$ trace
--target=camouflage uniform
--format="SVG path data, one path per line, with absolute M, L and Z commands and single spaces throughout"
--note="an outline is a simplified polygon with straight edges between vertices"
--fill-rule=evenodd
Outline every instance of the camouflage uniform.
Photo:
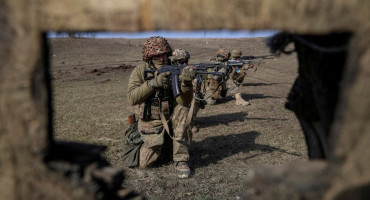
M 194 79 L 193 82 L 193 86 L 194 96 L 198 97 L 197 98 L 193 98 L 192 103 L 190 104 L 194 106 L 190 108 L 189 112 L 192 112 L 192 120 L 191 124 L 192 128 L 192 133 L 195 133 L 199 130 L 194 126 L 194 121 L 199 110 L 200 109 L 204 109 L 205 107 L 206 102 L 204 100 L 202 101 L 198 99 L 203 99 L 203 95 L 200 93 L 201 89 L 201 85 L 198 83 L 196 79 Z M 168 58 L 171 60 L 171 64 L 176 65 L 183 65 L 183 64 L 187 65 L 189 61 L 190 57 L 190 55 L 188 51 L 180 48 L 181 49 L 174 49 L 171 56 Z
M 171 56 L 168 58 L 171 60 L 171 64 L 176 65 L 186 64 L 187 65 L 190 58 L 190 55 L 188 51 L 184 49 L 178 48 L 180 49 L 174 49 Z M 183 62 L 178 62 L 180 61 L 185 61 Z
M 243 70 L 234 68 L 230 74 L 229 73 L 229 78 L 227 82 L 227 86 L 228 90 L 229 93 L 234 96 L 237 93 L 239 93 L 239 87 L 242 83 L 246 74 L 247 73 Z M 231 53 L 230 60 L 235 60 L 235 58 L 239 58 L 243 55 L 242 54 L 240 50 L 233 49 Z
M 166 138 L 165 123 L 161 117 L 162 113 L 168 123 L 169 130 L 173 141 L 173 161 L 189 161 L 189 145 L 192 138 L 191 133 L 185 124 L 189 110 L 188 106 L 192 99 L 193 90 L 191 85 L 181 82 L 181 94 L 175 99 L 173 96 L 171 87 L 163 87 L 153 88 L 151 76 L 158 77 L 157 74 L 147 74 L 149 80 L 145 78 L 144 69 L 157 69 L 162 66 L 153 64 L 152 57 L 159 54 L 165 54 L 170 55 L 172 50 L 166 39 L 159 37 L 151 37 L 144 43 L 143 54 L 143 62 L 136 66 L 132 72 L 129 80 L 128 89 L 128 100 L 131 105 L 139 105 L 138 113 L 136 113 L 138 117 L 138 130 L 144 142 L 140 149 L 139 164 L 139 168 L 144 168 L 155 161 L 160 155 Z M 168 64 L 170 60 L 166 60 L 164 64 Z
M 221 82 L 221 77 L 212 76 L 208 76 L 208 87 L 207 96 L 212 95 L 212 98 L 207 99 L 207 103 L 211 105 L 215 104 L 217 99 L 221 97 L 226 97 L 227 92 L 228 93 L 236 98 L 236 105 L 250 105 L 250 103 L 242 99 L 241 94 L 239 90 L 239 86 L 243 83 L 244 78 L 246 74 L 246 69 L 250 66 L 245 65 L 239 69 L 235 68 L 227 74 L 226 78 L 226 82 Z M 219 49 L 215 58 L 211 59 L 211 61 L 218 62 L 225 62 L 230 59 L 240 58 L 242 54 L 240 50 L 234 50 L 230 53 L 226 48 Z M 226 72 L 226 70 L 222 68 L 219 72 Z
M 240 85 L 242 84 L 247 73 L 246 72 L 247 69 L 254 66 L 252 64 L 250 65 L 246 64 L 239 68 L 240 69 L 234 68 L 228 77 L 230 77 L 229 78 L 226 84 L 227 86 L 228 93 L 235 97 L 237 106 L 238 105 L 249 105 L 251 104 L 243 99 L 242 100 L 241 94 L 239 90 Z M 231 52 L 230 60 L 239 60 L 243 53 L 239 50 L 235 49 Z
M 226 97 L 227 89 L 227 87 L 226 82 L 223 81 L 221 76 L 211 75 L 207 75 L 206 89 L 207 103 L 210 105 L 214 105 L 216 102 L 216 100 L 222 97 Z M 218 50 L 217 54 L 218 55 L 210 60 L 212 62 L 225 62 L 229 59 L 230 55 L 230 51 L 224 48 L 222 48 Z M 218 71 L 222 72 L 226 72 L 226 70 L 222 68 Z M 214 71 L 216 70 L 211 68 L 209 71 Z M 223 77 L 226 78 L 228 77 Z

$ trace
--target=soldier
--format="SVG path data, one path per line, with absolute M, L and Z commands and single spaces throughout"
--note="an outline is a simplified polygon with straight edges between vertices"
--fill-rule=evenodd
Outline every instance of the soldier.
M 145 73 L 144 69 L 158 69 L 165 65 L 169 64 L 168 56 L 170 56 L 173 50 L 165 38 L 157 36 L 158 37 L 151 37 L 144 43 L 143 52 L 143 62 L 136 66 L 132 72 L 129 80 L 128 89 L 128 99 L 131 105 L 139 105 L 138 118 L 137 127 L 143 142 L 139 150 L 139 168 L 144 168 L 156 161 L 161 153 L 163 144 L 167 138 L 172 138 L 173 150 L 172 148 L 173 159 L 178 178 L 188 178 L 192 172 L 188 164 L 189 158 L 189 147 L 192 137 L 191 131 L 185 126 L 189 110 L 188 106 L 193 98 L 193 90 L 192 81 L 195 77 L 193 69 L 185 68 L 179 77 L 181 87 L 181 94 L 174 99 L 171 87 L 168 87 L 168 80 L 169 72 L 158 74 Z M 165 137 L 167 133 L 169 137 Z
M 239 70 L 233 68 L 229 73 L 226 78 L 227 82 L 224 82 L 220 76 L 208 76 L 208 83 L 207 92 L 208 96 L 211 95 L 211 97 L 207 99 L 207 104 L 214 105 L 216 102 L 216 100 L 222 97 L 225 97 L 228 92 L 234 97 L 236 101 L 236 105 L 241 105 L 246 106 L 251 104 L 244 100 L 241 96 L 239 89 L 239 87 L 242 83 L 246 74 L 245 70 L 254 66 L 252 64 L 248 66 L 244 66 Z M 217 53 L 216 57 L 212 58 L 210 61 L 215 62 L 225 62 L 231 59 L 238 60 L 241 56 L 241 50 L 233 50 L 230 55 L 230 51 L 224 48 L 220 48 Z M 224 69 L 219 70 L 223 72 L 229 72 Z
M 250 105 L 250 103 L 242 98 L 239 89 L 240 85 L 242 84 L 247 73 L 246 72 L 247 69 L 252 68 L 254 67 L 252 63 L 250 64 L 246 64 L 241 67 L 243 68 L 237 69 L 235 67 L 229 75 L 229 78 L 226 84 L 228 92 L 234 96 L 236 100 L 236 105 L 241 105 L 245 106 Z M 231 52 L 230 60 L 240 60 L 242 54 L 241 50 L 235 49 Z
M 195 78 L 193 81 L 193 87 L 194 95 L 199 98 L 193 98 L 192 103 L 195 106 L 191 107 L 193 113 L 192 116 L 192 124 L 191 122 L 192 128 L 191 130 L 193 134 L 194 133 L 198 132 L 197 128 L 194 124 L 195 119 L 199 109 L 204 109 L 205 107 L 206 102 L 203 100 L 203 96 L 200 92 L 200 84 Z M 188 65 L 190 57 L 190 55 L 188 51 L 180 48 L 181 49 L 174 49 L 172 56 L 169 57 L 173 65 Z
M 207 104 L 211 105 L 215 105 L 217 100 L 218 99 L 222 97 L 226 97 L 227 89 L 225 81 L 222 78 L 224 77 L 213 75 L 208 75 L 207 78 L 206 88 Z M 217 52 L 217 56 L 209 60 L 212 62 L 227 62 L 230 56 L 230 51 L 225 48 L 220 48 Z M 227 71 L 223 69 L 219 70 L 222 72 L 226 72 Z
M 176 65 L 188 65 L 189 59 L 190 59 L 190 55 L 188 51 L 184 49 L 178 48 L 180 49 L 174 49 L 171 56 L 168 58 L 171 60 L 171 64 Z

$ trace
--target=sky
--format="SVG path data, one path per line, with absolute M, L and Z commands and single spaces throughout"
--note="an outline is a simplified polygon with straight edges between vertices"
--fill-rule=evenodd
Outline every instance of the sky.
M 243 38 L 264 37 L 268 37 L 272 35 L 278 31 L 270 30 L 251 31 L 243 30 L 237 30 L 233 31 L 229 30 L 212 30 L 202 31 L 204 30 L 196 31 L 168 31 L 162 30 L 160 31 L 136 32 L 137 33 L 121 32 L 103 32 L 87 33 L 83 34 L 83 37 L 104 38 L 126 38 L 130 39 L 147 38 L 154 36 L 161 36 L 167 38 Z M 48 32 L 48 38 L 63 37 L 67 37 L 66 33 L 62 34 L 58 34 L 54 32 Z

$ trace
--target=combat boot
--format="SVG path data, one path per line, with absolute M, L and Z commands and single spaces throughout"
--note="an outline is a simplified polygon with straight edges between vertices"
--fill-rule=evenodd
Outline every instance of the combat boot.
M 239 105 L 246 106 L 251 104 L 249 102 L 244 100 L 241 96 L 241 93 L 237 93 L 236 95 L 235 93 L 236 105 Z
M 175 167 L 178 178 L 182 179 L 189 178 L 191 174 L 191 170 L 188 164 L 188 162 L 184 161 L 180 161 L 175 163 Z

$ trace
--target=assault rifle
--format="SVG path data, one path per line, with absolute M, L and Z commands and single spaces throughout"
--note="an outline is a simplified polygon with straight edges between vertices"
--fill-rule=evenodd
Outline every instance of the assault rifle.
M 248 56 L 244 56 L 240 57 L 240 59 L 245 60 L 261 59 L 274 59 L 277 57 L 274 55 L 268 55 L 256 56 L 250 55 Z
M 218 66 L 225 65 L 221 62 L 207 62 L 207 63 L 191 64 L 193 66 L 198 69 L 206 68 L 210 68 Z
M 227 60 L 229 61 L 225 62 L 226 70 L 229 74 L 235 67 L 237 71 L 239 71 L 241 67 L 245 64 L 253 64 L 257 63 L 259 66 L 261 63 L 265 63 L 263 61 L 249 60 L 239 59 L 241 60 Z M 257 68 L 256 69 L 257 71 Z
M 220 68 L 224 68 L 226 66 L 225 63 L 219 62 L 207 62 L 207 63 L 191 64 L 193 67 L 191 68 L 201 71 L 206 71 L 210 68 L 215 68 L 216 70 L 214 71 L 218 71 Z
M 239 59 L 241 60 L 229 60 L 226 62 L 225 63 L 226 66 L 243 66 L 245 64 L 251 64 L 258 63 L 259 66 L 260 63 L 264 63 L 263 61 L 259 61 L 251 60 Z
M 167 72 L 170 72 L 171 85 L 172 87 L 173 95 L 175 98 L 180 95 L 179 79 L 179 75 L 183 72 L 181 71 L 187 66 L 183 65 L 179 65 L 181 66 L 175 65 L 167 65 L 163 66 L 159 69 L 145 69 L 144 72 L 144 76 L 145 80 L 148 80 L 154 78 L 154 74 L 156 72 L 159 74 Z M 197 79 L 199 80 L 197 81 L 202 80 L 200 75 L 210 74 L 224 77 L 226 74 L 223 72 L 209 72 L 206 70 L 194 67 L 190 67 L 192 66 L 190 64 L 189 67 L 193 68 L 194 71 Z M 149 73 L 153 74 L 153 76 L 148 77 L 148 73 Z
M 252 64 L 256 63 L 259 65 L 261 64 L 259 63 L 264 63 L 263 61 L 250 59 L 241 59 L 239 60 L 229 60 L 225 62 L 212 62 L 196 64 L 193 64 L 194 67 L 195 65 L 195 69 L 201 70 L 205 70 L 205 71 L 209 68 L 215 68 L 215 71 L 219 71 L 222 67 L 223 68 L 225 69 L 227 73 L 229 73 L 235 68 L 237 68 L 237 70 L 241 70 L 239 69 L 245 64 Z

